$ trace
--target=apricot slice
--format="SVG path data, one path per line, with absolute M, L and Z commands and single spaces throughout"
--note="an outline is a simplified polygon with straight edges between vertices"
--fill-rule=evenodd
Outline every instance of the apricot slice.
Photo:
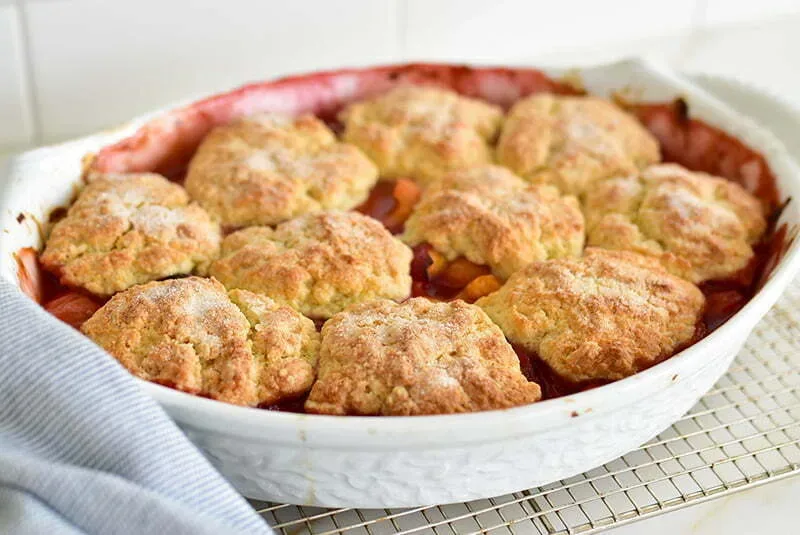
M 455 297 L 471 303 L 499 289 L 503 284 L 492 274 L 480 276 L 474 279 L 466 285 L 460 293 Z
M 73 292 L 69 292 L 54 299 L 45 304 L 43 308 L 62 321 L 78 329 L 87 320 L 99 309 L 101 305 L 85 295 Z

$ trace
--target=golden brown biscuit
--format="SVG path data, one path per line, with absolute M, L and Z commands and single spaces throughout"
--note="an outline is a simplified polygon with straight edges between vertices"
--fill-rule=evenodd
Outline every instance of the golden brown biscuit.
M 501 289 L 477 302 L 500 327 L 511 342 L 537 354 L 560 375 L 570 381 L 614 380 L 629 376 L 667 357 L 692 340 L 704 303 L 703 293 L 692 284 L 666 272 L 652 259 L 628 252 L 589 248 L 581 259 L 561 259 L 533 263 L 515 273 Z
M 96 175 L 83 190 L 64 218 L 53 227 L 41 258 L 42 265 L 58 275 L 63 284 L 83 288 L 96 295 L 107 296 L 137 284 L 197 270 L 202 271 L 217 254 L 221 238 L 219 228 L 202 208 L 190 202 L 185 189 L 156 174 Z
M 591 96 L 559 96 L 548 94 L 537 94 L 517 102 L 512 108 L 507 118 L 497 146 L 498 161 L 526 179 L 536 183 L 553 184 L 565 193 L 580 195 L 599 179 L 614 175 L 631 173 L 647 165 L 660 161 L 659 147 L 655 138 L 633 117 L 609 101 Z
M 734 182 L 702 173 L 692 172 L 672 163 L 650 167 L 640 173 L 606 180 L 597 184 L 586 194 L 585 201 L 589 244 L 605 248 L 629 250 L 655 257 L 670 271 L 695 283 L 728 277 L 745 267 L 754 254 L 751 245 L 765 232 L 766 224 L 759 201 Z
M 311 115 L 305 115 L 295 118 L 264 114 L 240 119 L 212 130 L 202 142 L 190 164 L 186 180 L 186 187 L 190 195 L 226 226 L 272 225 L 302 214 L 329 209 L 350 209 L 364 201 L 378 177 L 376 166 L 356 147 L 339 142 L 323 122 Z
M 497 277 L 505 278 L 532 261 L 581 255 L 584 239 L 584 223 L 577 199 L 571 196 L 563 196 L 552 186 L 529 184 L 503 167 L 489 165 L 450 173 L 425 190 L 420 201 L 405 224 L 404 241 L 413 246 L 427 241 L 450 261 L 462 255 L 474 263 L 489 266 Z
M 378 300 L 353 306 L 331 318 L 323 327 L 318 378 L 305 405 L 307 412 L 342 415 L 409 415 L 455 413 L 505 408 L 534 402 L 540 399 L 540 388 L 522 375 L 517 356 L 500 331 L 479 308 L 460 301 L 441 303 L 415 298 L 399 304 L 386 300 Z
M 428 87 L 401 86 L 375 98 L 350 105 L 339 115 L 345 126 L 343 139 L 361 148 L 378 166 L 383 178 L 409 177 L 424 184 L 436 179 L 444 172 L 492 162 L 492 150 L 490 145 L 496 137 L 502 121 L 502 112 L 499 107 L 440 88 Z
M 212 279 L 190 277 L 139 285 L 116 295 L 83 325 L 82 331 L 116 358 L 133 374 L 143 379 L 167 385 L 183 391 L 241 405 L 271 404 L 304 394 L 312 385 L 319 344 L 319 336 L 312 321 L 288 307 L 281 306 L 266 297 L 240 290 L 227 292 L 220 283 Z
M 302 216 L 284 223 L 273 229 L 266 227 L 251 227 L 231 234 L 223 241 L 221 257 L 212 264 L 209 271 L 228 288 L 240 288 L 267 295 L 279 302 L 290 306 L 311 317 L 326 319 L 350 304 L 378 298 L 403 299 L 409 295 L 411 283 L 409 268 L 412 254 L 410 249 L 394 237 L 376 220 L 355 212 L 323 212 Z

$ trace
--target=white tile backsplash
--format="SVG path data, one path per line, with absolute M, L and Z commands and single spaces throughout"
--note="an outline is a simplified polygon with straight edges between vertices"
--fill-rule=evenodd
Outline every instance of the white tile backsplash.
M 631 41 L 630 39 L 604 43 L 600 46 L 589 46 L 561 47 L 536 52 L 528 58 L 520 58 L 520 62 L 525 64 L 568 67 L 586 66 L 617 61 L 634 55 L 674 66 L 680 66 L 687 55 L 690 42 L 688 32 L 683 32 L 664 36 L 650 37 Z
M 13 147 L 22 146 L 32 142 L 33 130 L 31 110 L 25 70 L 24 43 L 19 15 L 13 5 L 0 5 L 0 147 Z
M 396 56 L 397 39 L 393 3 L 373 0 L 262 2 L 243 0 L 195 0 L 190 3 L 141 0 L 134 2 L 93 0 L 26 2 L 36 95 L 46 140 L 58 139 L 112 125 L 149 109 L 179 99 L 285 73 L 352 64 L 389 61 Z
M 660 35 L 683 30 L 691 25 L 695 4 L 695 0 L 674 0 L 656 3 L 637 0 L 605 0 L 601 1 L 567 0 L 545 2 L 524 0 L 407 0 L 406 47 L 410 57 L 486 61 L 524 59 L 546 54 L 554 49 Z
M 800 13 L 800 0 L 701 0 L 706 3 L 705 12 L 705 22 L 709 25 L 714 25 L 744 22 L 751 22 L 793 13 Z
M 281 74 L 348 65 L 388 62 L 402 59 L 455 60 L 492 63 L 525 62 L 585 64 L 633 54 L 648 55 L 680 65 L 687 57 L 705 57 L 705 51 L 694 51 L 693 30 L 800 12 L 800 0 L 675 0 L 655 2 L 636 0 L 381 0 L 196 0 L 179 2 L 160 0 L 0 0 L 0 147 L 27 144 L 33 139 L 54 141 L 106 127 L 170 102 Z M 708 55 L 717 55 L 723 44 L 710 46 Z M 732 46 L 745 54 L 747 46 L 738 43 Z M 736 65 L 735 54 L 727 54 L 733 69 Z M 776 36 L 774 46 L 784 46 Z
M 800 60 L 797 55 L 800 50 L 800 13 L 771 21 L 768 25 L 756 22 L 721 28 L 710 28 L 702 32 L 696 40 L 691 55 L 682 66 L 685 71 L 721 75 L 741 79 L 773 94 L 800 105 Z

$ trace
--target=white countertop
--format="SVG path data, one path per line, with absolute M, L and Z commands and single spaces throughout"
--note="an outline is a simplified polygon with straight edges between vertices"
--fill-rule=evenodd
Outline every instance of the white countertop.
M 555 63 L 569 65 L 604 62 L 632 55 L 646 56 L 668 63 L 677 69 L 692 73 L 718 74 L 736 78 L 759 86 L 800 106 L 800 15 L 790 15 L 783 18 L 711 29 L 698 29 L 685 34 L 650 38 L 638 41 L 628 41 L 589 48 L 561 49 L 533 58 L 534 62 Z
M 624 526 L 608 530 L 609 535 L 714 535 L 749 534 L 756 535 L 797 533 L 800 516 L 800 477 L 795 476 L 704 503 L 643 520 Z

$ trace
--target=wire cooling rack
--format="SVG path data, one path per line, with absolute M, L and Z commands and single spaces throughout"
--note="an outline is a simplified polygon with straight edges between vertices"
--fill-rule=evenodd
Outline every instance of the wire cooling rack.
M 499 497 L 464 503 L 409 509 L 327 509 L 251 502 L 272 527 L 284 535 L 311 534 L 356 534 L 421 533 L 443 535 L 476 533 L 549 535 L 588 533 L 703 501 L 777 479 L 800 474 L 800 281 L 796 281 L 781 301 L 760 324 L 726 375 L 678 422 L 645 445 L 612 462 L 578 476 L 549 485 Z
M 476 533 L 550 535 L 590 533 L 708 500 L 772 481 L 800 474 L 800 280 L 796 281 L 759 325 L 726 375 L 679 421 L 645 445 L 608 464 L 572 478 L 522 492 L 471 502 L 410 509 L 328 509 L 250 502 L 277 532 L 287 535 L 309 534 L 318 535 L 357 535 L 409 534 L 460 535 Z

